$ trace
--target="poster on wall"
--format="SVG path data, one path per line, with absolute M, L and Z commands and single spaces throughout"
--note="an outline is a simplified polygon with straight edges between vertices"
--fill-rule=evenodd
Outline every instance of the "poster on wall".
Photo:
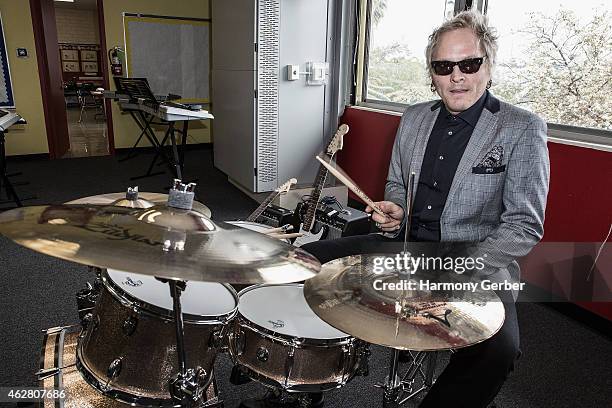
M 11 80 L 8 57 L 5 40 L 1 14 L 0 16 L 0 107 L 14 107 L 14 103 Z

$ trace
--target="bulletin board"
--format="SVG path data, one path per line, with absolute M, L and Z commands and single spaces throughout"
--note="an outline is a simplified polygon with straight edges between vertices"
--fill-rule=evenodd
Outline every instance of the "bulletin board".
M 3 28 L 1 14 L 0 17 L 0 107 L 6 107 L 11 108 L 15 107 L 14 102 L 12 86 L 9 65 L 8 57 Z
M 146 77 L 154 94 L 160 95 L 175 94 L 182 96 L 182 102 L 189 103 L 209 103 L 210 99 L 210 20 L 146 15 L 140 15 L 124 13 L 123 17 L 127 70 L 127 76 L 132 77 Z

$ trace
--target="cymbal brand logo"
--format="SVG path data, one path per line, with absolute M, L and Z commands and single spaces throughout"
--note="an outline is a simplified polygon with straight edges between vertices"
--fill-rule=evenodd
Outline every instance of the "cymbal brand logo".
M 128 229 L 122 228 L 118 226 L 114 226 L 103 224 L 98 224 L 93 223 L 85 225 L 79 226 L 79 227 L 91 232 L 95 232 L 100 233 L 106 235 L 108 239 L 115 240 L 130 240 L 136 242 L 141 243 L 152 246 L 158 246 L 162 245 L 162 243 L 150 239 L 140 234 L 131 234 Z

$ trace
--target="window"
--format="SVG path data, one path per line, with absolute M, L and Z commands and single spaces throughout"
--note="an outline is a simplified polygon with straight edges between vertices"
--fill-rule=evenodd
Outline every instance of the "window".
M 499 31 L 499 47 L 497 65 L 493 78 L 493 93 L 514 104 L 536 112 L 548 122 L 565 125 L 612 130 L 612 12 L 603 0 L 512 0 L 489 0 L 486 12 L 492 25 Z
M 362 37 L 366 46 L 363 53 L 365 62 L 362 77 L 361 101 L 388 105 L 409 104 L 433 99 L 425 63 L 425 49 L 429 35 L 435 27 L 441 24 L 445 16 L 454 14 L 455 0 L 431 0 L 418 2 L 402 0 L 364 0 L 363 10 L 367 9 L 366 25 L 368 33 L 367 37 Z
M 554 128 L 569 132 L 597 135 L 609 139 L 612 126 L 612 10 L 606 0 L 479 0 L 467 3 L 484 10 L 499 35 L 499 51 L 491 91 L 503 100 L 532 111 L 544 118 Z M 362 0 L 362 15 L 366 16 L 360 27 L 361 61 L 358 65 L 356 94 L 358 104 L 401 111 L 405 105 L 437 98 L 430 90 L 430 83 L 426 70 L 424 53 L 429 34 L 447 18 L 466 5 L 464 0 L 436 0 L 416 2 L 403 0 Z

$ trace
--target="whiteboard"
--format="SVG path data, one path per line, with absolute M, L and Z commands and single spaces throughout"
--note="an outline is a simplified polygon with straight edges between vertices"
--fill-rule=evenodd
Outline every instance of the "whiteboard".
M 0 17 L 0 107 L 8 107 L 12 108 L 15 107 L 14 102 L 11 80 L 8 57 L 7 52 L 1 16 Z
M 210 20 L 152 16 L 141 16 L 124 13 L 123 17 L 127 68 L 127 76 L 132 77 L 142 77 L 147 78 L 153 93 L 159 95 L 176 94 L 181 95 L 183 102 L 209 103 L 210 97 Z

